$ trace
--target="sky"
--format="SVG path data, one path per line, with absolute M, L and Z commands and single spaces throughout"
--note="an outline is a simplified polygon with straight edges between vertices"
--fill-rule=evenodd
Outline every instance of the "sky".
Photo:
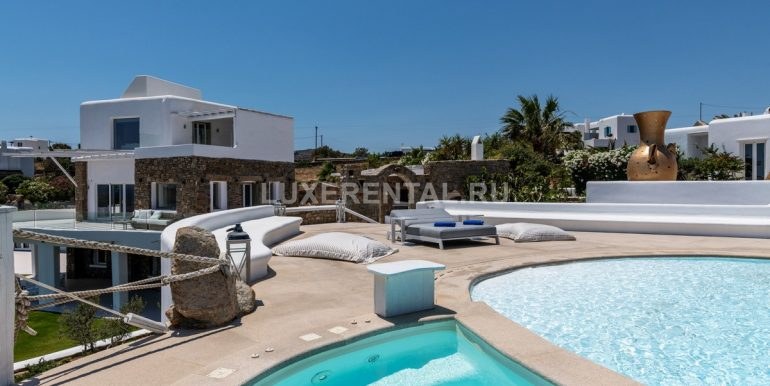
M 378 152 L 406 146 L 434 146 L 442 135 L 475 135 L 500 130 L 499 120 L 508 107 L 516 107 L 516 95 L 557 96 L 567 119 L 574 122 L 659 108 L 673 111 L 668 127 L 690 126 L 699 116 L 699 103 L 705 103 L 702 116 L 707 120 L 719 113 L 760 112 L 770 104 L 769 4 L 765 2 L 676 1 L 457 1 L 453 0 L 323 1 L 115 1 L 29 1 L 4 2 L 0 19 L 0 138 L 10 139 L 32 135 L 70 144 L 79 143 L 79 105 L 82 101 L 118 98 L 136 74 L 151 75 L 201 89 L 205 99 L 295 117 L 295 149 L 313 148 L 315 125 L 325 144 L 348 152 L 360 146 Z

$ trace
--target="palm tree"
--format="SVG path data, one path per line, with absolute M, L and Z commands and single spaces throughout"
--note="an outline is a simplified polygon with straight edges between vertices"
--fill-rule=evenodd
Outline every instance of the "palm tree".
M 541 106 L 538 96 L 534 95 L 528 98 L 518 94 L 519 109 L 509 108 L 501 119 L 502 126 L 501 133 L 513 141 L 531 144 L 534 150 L 550 158 L 556 156 L 558 152 L 562 150 L 578 148 L 582 146 L 582 140 L 579 135 L 563 130 L 573 125 L 566 121 L 559 107 L 558 98 L 551 95 L 546 98 L 545 105 Z

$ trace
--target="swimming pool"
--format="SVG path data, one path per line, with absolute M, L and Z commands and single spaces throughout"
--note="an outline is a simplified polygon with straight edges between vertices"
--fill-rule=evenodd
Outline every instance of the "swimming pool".
M 695 258 L 630 258 L 589 261 L 521 269 L 482 281 L 472 288 L 472 299 L 485 302 L 503 315 L 537 333 L 557 345 L 646 384 L 684 385 L 705 384 L 768 385 L 770 380 L 770 260 L 699 257 Z
M 251 385 L 448 385 L 552 385 L 550 383 L 513 361 L 505 357 L 455 320 L 427 323 L 423 325 L 393 330 L 367 337 L 339 347 L 327 350 L 281 368 L 265 377 L 259 377 L 246 384 Z

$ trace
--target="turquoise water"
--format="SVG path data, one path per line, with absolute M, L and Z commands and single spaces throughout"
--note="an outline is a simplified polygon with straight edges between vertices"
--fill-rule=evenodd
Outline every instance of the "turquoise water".
M 557 345 L 646 384 L 657 385 L 770 385 L 770 261 L 755 259 L 711 258 L 635 258 L 582 262 L 522 269 L 480 282 L 472 290 L 472 299 L 483 301 L 508 318 L 530 329 Z
M 325 351 L 287 366 L 263 379 L 259 379 L 246 383 L 250 385 L 459 385 L 551 385 L 549 383 L 516 363 L 504 357 L 469 331 L 454 321 L 444 321 L 391 331 L 365 338 L 343 346 Z

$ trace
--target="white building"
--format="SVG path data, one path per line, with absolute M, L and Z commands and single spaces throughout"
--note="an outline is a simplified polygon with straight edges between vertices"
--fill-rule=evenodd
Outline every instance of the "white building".
M 580 131 L 583 135 L 583 140 L 586 147 L 606 148 L 611 146 L 615 148 L 621 147 L 625 145 L 634 146 L 639 145 L 639 132 L 637 124 L 632 115 L 619 114 L 601 119 L 593 122 L 576 123 L 573 130 Z
M 745 161 L 745 180 L 765 180 L 769 171 L 766 165 L 768 164 L 767 144 L 770 137 L 770 108 L 767 108 L 764 114 L 711 120 L 708 125 L 670 129 L 666 130 L 665 135 L 666 142 L 676 143 L 684 154 L 688 157 L 702 157 L 702 149 L 712 145 L 721 150 L 737 155 Z
M 293 180 L 293 118 L 204 100 L 200 90 L 149 76 L 136 76 L 120 98 L 85 102 L 80 105 L 81 146 L 84 151 L 103 150 L 101 154 L 89 155 L 73 159 L 79 169 L 75 176 L 79 186 L 76 201 L 79 219 L 89 219 L 122 216 L 137 209 L 164 209 L 178 212 L 181 217 L 216 210 L 258 204 L 256 183 Z M 202 197 L 208 197 L 208 203 L 203 202 Z
M 3 176 L 20 173 L 27 177 L 33 177 L 35 172 L 34 165 L 34 157 L 25 157 L 15 156 L 35 152 L 49 152 L 49 140 L 31 137 L 15 139 L 9 142 L 3 141 L 0 144 L 0 176 Z

